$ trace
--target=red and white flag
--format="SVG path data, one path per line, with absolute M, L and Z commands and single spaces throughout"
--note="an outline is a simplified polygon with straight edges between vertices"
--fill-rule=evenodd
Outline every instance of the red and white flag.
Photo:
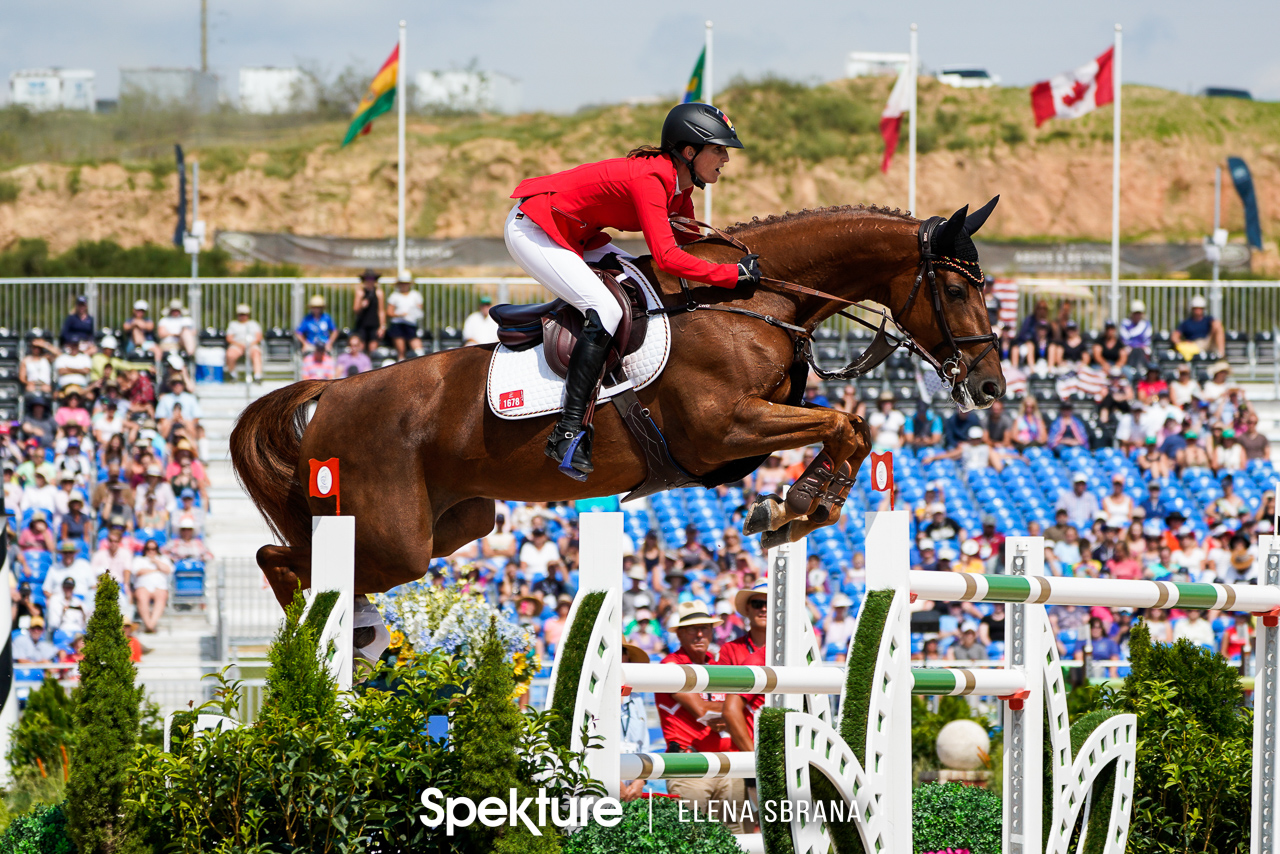
M 896 492 L 894 482 L 893 457 L 892 452 L 887 451 L 882 453 L 871 453 L 870 458 L 872 473 L 872 489 L 879 492 L 886 492 L 890 493 L 891 509 L 893 509 L 896 499 Z
M 339 462 L 338 458 L 331 458 L 322 462 L 314 459 L 309 460 L 310 473 L 308 494 L 312 497 L 325 498 L 334 497 L 336 501 L 335 508 L 335 513 L 340 516 Z
M 1035 84 L 1030 92 L 1037 127 L 1053 117 L 1076 118 L 1084 115 L 1099 107 L 1114 101 L 1113 55 L 1115 51 L 1113 46 L 1092 61 L 1072 71 Z
M 898 143 L 903 115 L 911 109 L 908 73 L 909 69 L 904 68 L 897 78 L 881 117 L 879 127 L 885 146 L 881 167 L 882 174 L 887 172 Z

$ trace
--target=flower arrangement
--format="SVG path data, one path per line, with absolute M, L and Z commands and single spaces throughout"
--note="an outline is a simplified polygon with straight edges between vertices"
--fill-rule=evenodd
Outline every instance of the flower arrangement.
M 415 655 L 439 651 L 459 660 L 465 672 L 477 660 L 491 621 L 496 618 L 499 639 L 511 661 L 516 683 L 516 697 L 526 692 L 533 677 L 541 668 L 533 635 L 465 585 L 450 584 L 442 586 L 417 582 L 399 587 L 392 593 L 373 597 L 391 634 L 390 649 L 396 650 L 399 662 L 404 664 Z

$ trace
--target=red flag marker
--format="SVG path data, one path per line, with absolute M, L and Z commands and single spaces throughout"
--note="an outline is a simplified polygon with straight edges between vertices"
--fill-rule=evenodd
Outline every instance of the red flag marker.
M 882 453 L 874 453 L 870 454 L 871 464 L 872 486 L 873 490 L 881 492 L 889 492 L 891 500 L 891 509 L 896 509 L 896 490 L 894 485 L 893 462 L 892 452 L 887 451 Z
M 339 473 L 339 462 L 338 457 L 323 461 L 310 459 L 309 495 L 313 497 L 327 498 L 332 497 L 336 499 L 335 514 L 340 516 Z

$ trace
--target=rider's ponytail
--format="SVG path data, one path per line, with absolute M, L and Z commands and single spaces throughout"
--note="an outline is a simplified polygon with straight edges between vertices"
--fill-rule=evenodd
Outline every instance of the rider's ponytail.
M 648 158 L 662 156 L 665 152 L 661 149 L 652 145 L 642 145 L 628 152 L 627 158 L 631 159 L 638 158 Z

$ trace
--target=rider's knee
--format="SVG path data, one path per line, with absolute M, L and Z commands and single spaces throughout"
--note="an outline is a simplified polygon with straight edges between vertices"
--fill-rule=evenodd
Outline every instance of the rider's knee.
M 618 327 L 622 319 L 622 310 L 616 301 L 610 298 L 609 303 L 593 307 L 599 317 L 601 326 L 611 335 L 615 334 Z

